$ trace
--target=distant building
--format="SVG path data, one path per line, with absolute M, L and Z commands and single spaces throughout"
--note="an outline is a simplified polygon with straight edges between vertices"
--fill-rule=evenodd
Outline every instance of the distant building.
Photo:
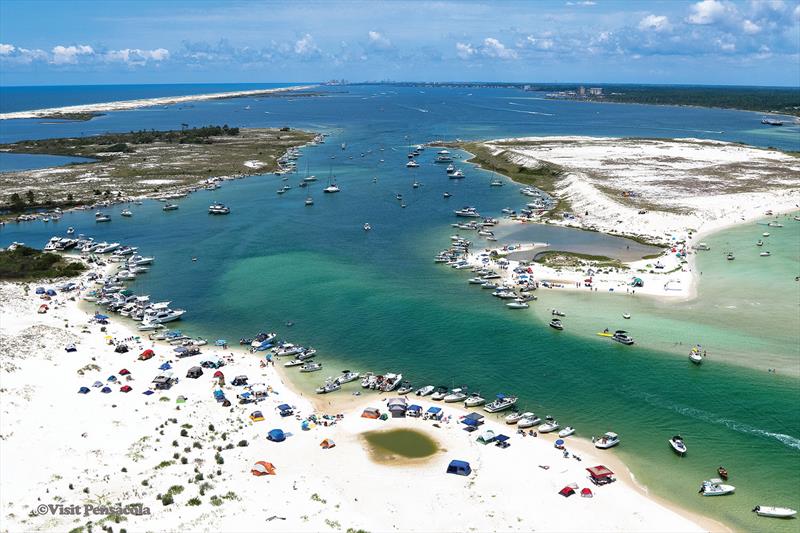
M 579 91 L 579 95 L 584 98 L 586 91 L 584 86 L 580 86 Z
M 602 96 L 603 94 L 603 89 L 600 87 L 596 87 L 592 88 L 589 88 L 588 91 L 591 96 Z

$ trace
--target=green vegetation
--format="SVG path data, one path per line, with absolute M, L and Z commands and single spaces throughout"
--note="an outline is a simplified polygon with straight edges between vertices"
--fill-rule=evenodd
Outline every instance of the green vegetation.
M 627 268 L 620 260 L 614 259 L 604 256 L 593 255 L 560 251 L 548 251 L 538 254 L 533 261 L 554 268 L 568 267 L 572 268 L 576 267 L 589 266 L 604 268 Z
M 103 113 L 95 112 L 55 112 L 50 114 L 38 116 L 37 118 L 42 119 L 73 121 L 87 121 L 99 116 L 103 116 Z
M 87 269 L 83 263 L 68 260 L 56 253 L 44 252 L 23 246 L 19 246 L 12 250 L 7 250 L 0 252 L 0 280 L 32 280 L 75 276 Z

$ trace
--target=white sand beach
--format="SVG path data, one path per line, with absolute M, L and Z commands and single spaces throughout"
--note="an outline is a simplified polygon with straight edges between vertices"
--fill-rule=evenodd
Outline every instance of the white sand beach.
M 104 516 L 53 514 L 47 504 L 88 505 L 141 503 L 151 514 L 123 516 L 119 525 L 108 519 L 103 524 L 132 531 L 307 531 L 359 529 L 370 531 L 498 531 L 502 530 L 585 531 L 689 531 L 724 530 L 723 526 L 668 508 L 639 490 L 612 451 L 595 450 L 587 441 L 567 437 L 567 449 L 582 459 L 566 458 L 553 445 L 554 437 L 522 437 L 492 414 L 479 432 L 467 433 L 457 419 L 466 412 L 455 404 L 440 404 L 446 417 L 440 422 L 407 418 L 376 420 L 359 417 L 364 406 L 383 408 L 390 394 L 353 396 L 344 391 L 363 391 L 356 381 L 337 394 L 310 399 L 293 390 L 270 365 L 262 366 L 263 356 L 204 345 L 201 355 L 179 359 L 170 344 L 148 340 L 146 334 L 130 330 L 116 314 L 104 332 L 78 304 L 73 293 L 55 295 L 46 314 L 37 314 L 42 299 L 32 291 L 38 284 L 1 283 L 0 288 L 0 440 L 0 484 L 14 489 L 0 491 L 0 531 L 65 531 L 94 522 L 96 528 Z M 440 451 L 429 458 L 380 464 L 373 461 L 360 435 L 366 431 L 413 427 L 437 441 Z M 213 368 L 197 379 L 185 377 L 188 369 L 210 354 L 226 357 L 224 394 L 233 405 L 224 408 L 214 398 Z M 239 405 L 235 397 L 245 389 L 230 385 L 236 375 L 247 375 L 250 384 L 263 382 L 270 392 L 260 404 Z M 170 361 L 178 381 L 170 390 L 144 395 L 163 363 Z M 585 468 L 601 464 L 613 468 L 619 481 L 604 487 L 591 484 Z M 509 449 L 477 443 L 476 437 L 485 427 L 511 437 Z M 300 423 L 315 412 L 321 422 L 321 414 L 344 415 L 333 425 L 318 424 L 304 431 Z M 452 459 L 469 461 L 473 470 L 468 478 L 444 473 Z M 594 498 L 564 497 L 557 492 L 567 485 L 592 489 Z M 277 475 L 255 477 L 249 472 L 256 460 L 273 463 Z M 285 442 L 270 442 L 265 436 L 274 427 L 289 433 Z M 281 417 L 276 406 L 286 403 L 294 406 L 297 416 Z M 156 355 L 148 361 L 136 360 L 143 350 L 152 348 Z M 408 400 L 426 409 L 433 403 L 411 395 Z M 319 444 L 324 438 L 334 439 L 336 447 L 323 450 Z M 259 409 L 266 420 L 253 423 L 248 415 Z M 171 492 L 174 502 L 164 506 L 158 497 Z M 129 352 L 116 353 L 114 342 L 127 344 Z M 88 394 L 77 394 L 83 385 L 91 390 Z M 127 394 L 119 390 L 126 385 L 133 389 Z M 73 342 L 78 351 L 64 351 Z
M 316 85 L 301 85 L 277 88 L 202 94 L 151 98 L 77 105 L 4 113 L 0 113 L 0 120 L 25 119 L 48 117 L 62 114 L 91 113 L 127 110 L 162 105 L 170 105 L 187 102 L 244 97 L 252 97 L 283 92 L 307 90 L 312 89 Z

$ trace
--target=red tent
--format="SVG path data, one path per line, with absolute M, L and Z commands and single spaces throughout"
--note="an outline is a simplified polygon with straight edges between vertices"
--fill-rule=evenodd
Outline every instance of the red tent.
M 572 487 L 568 486 L 566 486 L 558 493 L 565 497 L 569 497 L 575 493 L 575 491 Z
M 593 497 L 593 493 L 592 493 L 591 489 L 587 488 L 583 488 L 581 491 L 581 496 L 586 498 L 590 498 Z
M 599 465 L 585 469 L 589 472 L 591 481 L 597 484 L 605 484 L 614 481 L 613 477 L 614 473 L 609 469 L 602 465 Z
M 152 349 L 146 349 L 140 354 L 139 359 L 142 360 L 148 360 L 153 357 L 155 356 L 155 354 Z
M 126 369 L 123 369 L 119 371 L 118 374 L 123 376 L 131 374 L 130 373 L 130 371 Z
M 224 380 L 224 375 L 221 371 L 217 370 L 213 375 L 213 378 L 223 378 Z
M 121 393 L 122 392 L 126 393 L 132 391 L 132 387 L 126 385 L 120 388 Z

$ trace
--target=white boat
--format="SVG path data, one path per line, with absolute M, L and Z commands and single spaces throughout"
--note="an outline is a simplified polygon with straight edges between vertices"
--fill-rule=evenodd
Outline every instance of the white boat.
M 452 163 L 448 165 L 446 169 L 447 174 L 449 174 L 453 173 L 456 169 L 453 165 Z
M 718 496 L 731 494 L 735 492 L 735 487 L 727 484 L 723 484 L 721 479 L 712 479 L 704 481 L 700 488 L 699 493 L 705 496 Z
M 698 365 L 702 364 L 703 360 L 703 356 L 701 351 L 699 347 L 695 346 L 689 353 L 689 360 L 693 363 Z
M 491 413 L 499 412 L 510 408 L 516 404 L 518 398 L 514 396 L 508 396 L 502 393 L 497 395 L 497 399 L 488 404 L 484 406 L 484 411 Z
M 314 202 L 312 197 L 308 196 L 305 200 L 305 206 L 313 206 Z
M 408 381 L 404 381 L 402 382 L 401 382 L 398 389 L 397 390 L 397 394 L 403 396 L 404 396 L 412 392 L 413 388 L 412 384 Z
M 434 386 L 428 385 L 416 390 L 415 394 L 418 396 L 426 396 L 431 394 L 434 392 L 435 388 Z
M 284 344 L 284 345 L 274 350 L 274 354 L 279 357 L 282 356 L 293 356 L 302 353 L 305 348 L 291 344 Z
M 124 217 L 132 217 L 132 213 L 129 209 L 125 209 L 121 211 L 120 215 Z
M 445 403 L 453 403 L 463 401 L 468 397 L 464 389 L 460 388 L 456 388 L 451 390 L 449 394 L 445 395 L 443 399 Z
M 419 167 L 419 165 L 416 161 L 412 159 L 406 163 L 406 167 L 413 168 Z
M 363 377 L 361 382 L 361 386 L 364 388 L 371 388 L 371 386 L 375 381 L 378 378 L 371 372 L 367 372 Z
M 336 382 L 340 384 L 345 384 L 357 380 L 360 376 L 360 372 L 355 372 L 348 370 L 344 370 L 342 375 L 336 378 Z
M 607 449 L 617 445 L 620 443 L 620 437 L 615 433 L 611 432 L 607 432 L 601 437 L 595 441 L 595 447 L 599 449 Z
M 519 420 L 523 417 L 523 413 L 521 413 L 518 411 L 513 411 L 507 415 L 504 420 L 506 424 L 512 425 L 518 423 Z
M 109 253 L 114 251 L 120 247 L 120 243 L 101 243 L 93 252 L 100 254 Z
M 106 222 L 110 222 L 111 221 L 111 217 L 107 215 L 101 213 L 97 213 L 95 217 L 95 221 L 98 223 Z
M 474 407 L 482 405 L 485 403 L 485 399 L 481 397 L 478 393 L 472 393 L 464 400 L 465 407 Z
M 164 323 L 174 321 L 180 319 L 181 317 L 187 311 L 180 309 L 169 309 L 161 311 L 151 314 L 146 314 L 143 320 L 143 322 L 146 320 L 150 322 L 157 323 Z
M 677 454 L 682 456 L 686 454 L 687 448 L 682 437 L 680 435 L 676 435 L 668 440 L 669 445 Z
M 66 231 L 67 235 L 71 235 L 75 233 L 74 227 L 70 226 Z
M 525 309 L 529 307 L 529 304 L 517 298 L 515 301 L 507 303 L 506 306 L 511 309 Z
M 541 419 L 531 412 L 527 412 L 522 415 L 517 424 L 519 428 L 526 429 L 535 426 Z
M 763 240 L 759 239 L 756 244 L 756 245 L 760 247 L 761 246 L 763 246 Z
M 209 214 L 220 215 L 226 215 L 230 213 L 230 209 L 222 203 L 214 203 L 209 206 L 208 210 Z
M 452 179 L 463 179 L 465 176 L 462 170 L 458 169 L 453 172 L 454 173 L 449 174 L 449 178 Z
M 759 255 L 763 257 L 767 257 L 771 255 L 772 254 L 768 251 L 764 252 L 761 252 Z
M 780 223 L 776 221 L 771 221 L 773 222 L 769 222 L 768 225 L 770 227 L 776 227 L 780 228 L 784 226 Z
M 793 518 L 797 514 L 796 510 L 788 508 L 758 505 L 752 510 L 759 516 L 778 518 Z
M 490 186 L 493 187 L 500 187 L 504 185 L 502 180 L 499 179 L 499 178 L 495 178 L 490 181 Z
M 136 328 L 140 331 L 152 331 L 166 327 L 163 324 L 150 322 L 147 322 L 143 322 Z
M 310 362 L 302 365 L 300 369 L 300 372 L 312 372 L 317 371 L 322 369 L 322 364 L 317 362 Z
M 336 193 L 340 192 L 340 190 L 336 184 L 332 182 L 332 184 L 323 189 L 323 192 L 329 194 Z
M 538 431 L 541 433 L 547 433 L 555 431 L 559 429 L 560 427 L 559 423 L 551 416 L 546 416 L 545 422 L 538 427 Z
M 436 387 L 431 397 L 431 399 L 435 401 L 439 401 L 443 400 L 446 395 L 448 394 L 448 390 L 447 388 L 443 386 L 438 386 L 440 387 Z
M 176 210 L 180 207 L 178 205 L 174 204 L 167 204 L 161 208 L 164 211 L 169 211 Z
M 622 315 L 624 319 L 630 319 L 631 317 L 632 316 L 628 313 L 623 313 L 623 315 Z
M 341 384 L 337 380 L 333 380 L 329 377 L 324 384 L 316 389 L 316 393 L 323 394 L 333 392 L 341 389 Z
M 381 383 L 378 389 L 384 392 L 389 392 L 394 390 L 399 387 L 402 381 L 402 374 L 385 373 L 382 383 Z
M 370 231 L 372 228 L 370 224 L 368 223 L 364 223 L 363 227 L 364 231 Z
M 765 237 L 769 237 L 770 233 L 769 235 L 769 232 L 766 232 L 762 233 L 762 236 Z
M 564 438 L 570 436 L 574 434 L 576 430 L 572 426 L 568 426 L 559 431 L 558 435 L 560 438 Z
M 284 362 L 284 367 L 288 367 L 299 366 L 305 364 L 303 360 L 298 359 L 294 359 L 285 363 Z

